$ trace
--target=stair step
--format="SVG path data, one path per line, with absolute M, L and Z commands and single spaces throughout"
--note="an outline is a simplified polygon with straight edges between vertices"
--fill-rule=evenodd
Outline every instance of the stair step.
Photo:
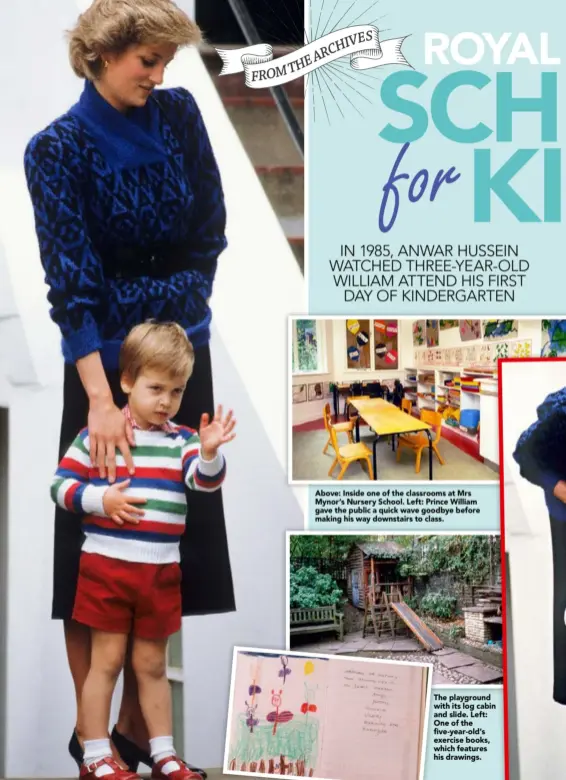
M 289 217 L 304 216 L 304 166 L 257 166 L 256 171 L 261 181 L 269 199 L 279 217 Z
M 257 166 L 294 166 L 303 164 L 302 157 L 297 149 L 275 104 L 267 105 L 253 101 L 242 104 L 228 102 L 225 108 L 253 164 Z M 304 127 L 304 115 L 303 106 L 293 108 L 300 124 Z

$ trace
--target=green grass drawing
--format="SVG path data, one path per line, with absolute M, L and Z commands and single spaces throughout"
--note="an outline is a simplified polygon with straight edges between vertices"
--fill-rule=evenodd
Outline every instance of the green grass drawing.
M 273 732 L 273 724 L 268 722 L 261 722 L 251 734 L 246 722 L 246 714 L 239 714 L 238 719 L 236 737 L 232 746 L 231 760 L 248 764 L 253 761 L 266 760 L 283 755 L 287 761 L 304 761 L 307 766 L 314 766 L 318 749 L 319 721 L 311 715 L 307 716 L 295 716 L 291 722 L 278 724 L 275 736 Z

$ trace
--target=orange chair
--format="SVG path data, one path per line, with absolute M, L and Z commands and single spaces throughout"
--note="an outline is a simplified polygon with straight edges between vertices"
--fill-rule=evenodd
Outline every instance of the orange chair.
M 401 401 L 401 410 L 406 413 L 410 415 L 412 414 L 412 405 L 413 405 L 411 400 L 404 397 Z
M 338 443 L 336 430 L 334 426 L 330 426 L 330 435 L 331 441 L 335 454 L 335 459 L 327 475 L 331 478 L 333 470 L 339 464 L 341 469 L 336 479 L 341 480 L 349 465 L 354 462 L 359 461 L 361 462 L 366 461 L 370 480 L 373 480 L 373 471 L 371 458 L 372 454 L 369 448 L 363 443 L 350 443 L 344 446 L 340 447 Z
M 323 409 L 323 416 L 325 428 L 328 434 L 328 439 L 322 453 L 326 454 L 328 448 L 331 444 L 330 427 L 333 427 L 337 433 L 344 432 L 347 434 L 349 443 L 354 444 L 353 433 L 355 422 L 354 420 L 341 423 L 332 424 L 331 420 L 330 405 L 328 402 Z
M 412 449 L 416 455 L 415 472 L 420 474 L 422 452 L 429 446 L 428 435 L 424 432 L 418 432 L 414 434 L 404 434 L 399 437 L 397 445 L 397 462 L 399 462 L 403 448 Z M 438 444 L 441 437 L 441 430 L 442 416 L 438 412 L 422 409 L 420 419 L 434 428 L 436 434 L 432 442 L 432 448 L 442 466 L 445 462 L 438 449 Z

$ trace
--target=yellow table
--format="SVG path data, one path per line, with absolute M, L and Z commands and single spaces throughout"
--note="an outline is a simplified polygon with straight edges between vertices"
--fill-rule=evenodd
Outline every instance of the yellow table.
M 394 405 L 382 399 L 369 399 L 365 397 L 349 397 L 348 402 L 359 412 L 356 421 L 356 441 L 360 442 L 359 427 L 360 418 L 363 418 L 376 434 L 373 444 L 373 461 L 374 479 L 377 479 L 377 458 L 376 447 L 380 436 L 392 435 L 392 436 L 422 431 L 426 432 L 429 442 L 429 479 L 433 480 L 433 458 L 431 426 L 417 418 L 402 411 Z

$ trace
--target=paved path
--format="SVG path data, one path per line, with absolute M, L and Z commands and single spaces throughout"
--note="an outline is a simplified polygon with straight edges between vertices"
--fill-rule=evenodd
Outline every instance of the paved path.
M 360 656 L 412 661 L 434 664 L 433 685 L 476 684 L 501 683 L 504 674 L 500 668 L 481 662 L 472 656 L 449 647 L 445 647 L 433 653 L 426 652 L 417 640 L 409 637 L 390 638 L 378 642 L 374 634 L 363 638 L 361 631 L 348 634 L 343 642 L 336 640 L 320 641 L 298 646 L 293 649 L 324 654 L 355 654 Z

